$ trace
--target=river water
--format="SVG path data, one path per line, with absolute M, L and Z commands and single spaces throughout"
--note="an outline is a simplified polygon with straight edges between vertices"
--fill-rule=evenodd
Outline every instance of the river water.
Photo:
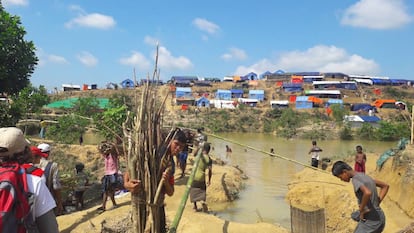
M 219 206 L 213 203 L 209 203 L 209 207 L 221 218 L 230 221 L 246 223 L 253 223 L 261 221 L 280 225 L 290 230 L 290 208 L 285 199 L 287 191 L 287 184 L 291 182 L 295 174 L 303 169 L 302 165 L 285 160 L 251 149 L 252 148 L 264 151 L 269 152 L 270 148 L 274 148 L 276 154 L 306 164 L 310 164 L 310 156 L 307 154 L 311 146 L 311 140 L 303 140 L 301 139 L 289 140 L 281 138 L 268 134 L 242 133 L 227 133 L 219 136 L 230 140 L 230 142 L 210 136 L 207 141 L 211 142 L 214 149 L 210 154 L 220 158 L 232 165 L 237 165 L 245 172 L 248 177 L 245 187 L 241 192 L 238 200 L 228 204 Z M 385 151 L 397 145 L 397 142 L 356 141 L 324 140 L 318 142 L 318 146 L 322 148 L 321 158 L 328 157 L 334 159 L 340 159 L 354 154 L 356 145 L 362 145 L 366 153 L 372 153 L 381 154 Z M 229 145 L 233 151 L 231 156 L 226 157 L 225 145 Z M 247 149 L 238 144 L 247 145 L 251 147 Z M 215 209 L 220 211 L 216 212 Z

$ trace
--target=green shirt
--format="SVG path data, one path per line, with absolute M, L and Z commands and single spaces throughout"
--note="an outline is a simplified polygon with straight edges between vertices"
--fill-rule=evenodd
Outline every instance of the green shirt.
M 200 158 L 199 164 L 197 169 L 195 173 L 194 180 L 197 181 L 205 181 L 205 170 L 210 167 L 212 166 L 212 161 L 210 157 L 208 155 L 202 154 Z

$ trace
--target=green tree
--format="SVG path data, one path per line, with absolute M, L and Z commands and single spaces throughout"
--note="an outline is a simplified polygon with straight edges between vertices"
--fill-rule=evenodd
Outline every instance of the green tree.
M 339 133 L 340 135 L 340 139 L 345 140 L 352 140 L 353 138 L 352 134 L 352 130 L 350 126 L 351 125 L 345 124 L 342 128 Z
M 75 103 L 72 109 L 75 114 L 86 117 L 93 117 L 101 111 L 99 108 L 99 102 L 97 98 L 92 96 L 91 97 L 87 97 L 79 98 Z
M 361 139 L 368 140 L 375 140 L 375 135 L 376 131 L 374 127 L 370 124 L 368 123 L 364 123 L 360 129 L 358 130 L 357 135 L 358 133 L 357 137 Z
M 122 131 L 122 123 L 125 122 L 127 115 L 127 108 L 126 105 L 114 108 L 110 108 L 101 114 L 97 115 L 95 119 L 96 126 L 98 129 L 101 135 L 110 140 L 116 138 L 118 134 L 121 138 L 123 134 Z
M 338 104 L 333 104 L 330 106 L 332 110 L 332 114 L 334 118 L 337 123 L 342 123 L 343 120 L 345 115 L 349 114 L 348 113 L 343 107 L 342 105 Z
M 33 72 L 38 61 L 35 52 L 35 47 L 33 41 L 26 41 L 24 38 L 26 32 L 24 28 L 21 24 L 20 18 L 17 16 L 13 16 L 6 12 L 0 1 L 0 84 L 0 93 L 6 93 L 12 95 L 17 93 L 29 84 L 29 78 Z
M 85 127 L 89 124 L 89 120 L 76 115 L 66 115 L 59 118 L 57 124 L 53 124 L 48 127 L 47 137 L 52 138 L 56 141 L 62 143 L 70 144 L 76 142 L 79 138 L 85 131 Z
M 29 85 L 21 90 L 18 94 L 19 95 L 14 95 L 12 99 L 13 99 L 12 105 L 16 105 L 14 106 L 21 111 L 23 115 L 30 113 L 39 113 L 42 107 L 50 102 L 50 100 L 47 94 L 47 92 L 44 86 L 40 86 L 39 88 L 34 87 L 29 84 Z

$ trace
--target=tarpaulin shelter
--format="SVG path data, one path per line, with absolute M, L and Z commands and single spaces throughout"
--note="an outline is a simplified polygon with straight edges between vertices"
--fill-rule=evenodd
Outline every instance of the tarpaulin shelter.
M 275 108 L 281 109 L 290 107 L 289 106 L 289 101 L 287 100 L 272 100 L 274 101 L 270 101 L 270 105 L 272 109 L 277 109 Z
M 309 100 L 309 97 L 307 96 L 297 96 L 296 99 L 295 105 L 296 109 L 309 109 L 313 108 L 313 102 Z
M 258 75 L 256 73 L 252 72 L 251 72 L 247 74 L 243 76 L 242 75 L 242 80 L 258 80 Z
M 283 83 L 282 86 L 283 91 L 286 92 L 301 92 L 303 90 L 302 83 Z
M 232 94 L 230 90 L 218 89 L 216 93 L 216 99 L 225 100 L 231 100 Z
M 245 92 L 241 89 L 232 89 L 230 90 L 231 92 L 232 98 L 243 98 L 243 93 Z
M 256 99 L 260 101 L 263 101 L 264 99 L 264 90 L 249 90 L 248 98 L 251 99 Z
M 362 127 L 365 124 L 369 124 L 374 127 L 379 127 L 379 121 L 381 120 L 379 117 L 375 116 L 370 116 L 352 115 L 347 115 L 349 116 L 344 116 L 344 121 L 348 123 L 351 127 L 358 128 Z
M 371 105 L 372 104 L 362 103 L 355 103 L 357 104 L 352 104 L 350 108 L 350 111 L 360 111 L 360 110 L 368 112 L 370 110 L 374 110 L 374 112 L 376 111 L 376 107 Z
M 197 107 L 210 107 L 210 102 L 208 98 L 207 100 L 207 98 L 203 96 L 201 97 L 197 99 L 196 99 L 195 103 Z
M 121 84 L 122 88 L 134 88 L 135 84 L 134 86 L 134 81 L 133 81 L 130 79 L 126 79 L 122 81 Z
M 194 96 L 192 96 L 192 92 L 191 88 L 187 87 L 177 87 L 176 90 L 176 98 L 190 98 Z

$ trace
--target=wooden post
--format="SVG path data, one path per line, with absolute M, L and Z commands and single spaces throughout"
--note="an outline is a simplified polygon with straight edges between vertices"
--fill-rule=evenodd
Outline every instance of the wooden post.
M 412 107 L 411 122 L 411 139 L 410 144 L 413 145 L 414 137 L 414 106 Z

